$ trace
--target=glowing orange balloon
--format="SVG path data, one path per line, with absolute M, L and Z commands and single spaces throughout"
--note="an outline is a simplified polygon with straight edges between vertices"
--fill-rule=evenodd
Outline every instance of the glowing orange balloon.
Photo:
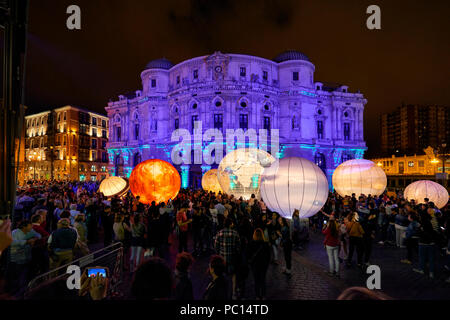
M 177 195 L 181 186 L 181 179 L 177 170 L 169 163 L 159 159 L 152 159 L 139 163 L 133 170 L 129 179 L 131 192 L 135 197 L 140 196 L 140 203 L 150 204 L 153 200 L 157 203 L 166 202 L 170 199 L 174 199 Z

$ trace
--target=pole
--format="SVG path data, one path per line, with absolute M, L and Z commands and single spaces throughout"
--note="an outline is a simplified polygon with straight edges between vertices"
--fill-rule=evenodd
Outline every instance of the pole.
M 14 220 L 13 210 L 15 201 L 16 183 L 16 170 L 18 170 L 15 159 L 16 143 L 18 138 L 20 144 L 22 118 L 24 105 L 23 97 L 24 77 L 26 46 L 26 33 L 28 13 L 28 0 L 7 0 L 0 3 L 0 23 L 4 30 L 3 63 L 3 98 L 0 115 L 0 209 L 0 216 L 11 216 Z

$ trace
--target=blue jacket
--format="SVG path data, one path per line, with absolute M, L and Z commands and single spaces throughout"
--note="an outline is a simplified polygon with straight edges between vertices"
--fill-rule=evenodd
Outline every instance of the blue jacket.
M 416 221 L 412 221 L 408 226 L 406 232 L 406 238 L 408 239 L 412 237 L 413 236 L 417 235 L 417 231 L 419 226 L 419 223 Z

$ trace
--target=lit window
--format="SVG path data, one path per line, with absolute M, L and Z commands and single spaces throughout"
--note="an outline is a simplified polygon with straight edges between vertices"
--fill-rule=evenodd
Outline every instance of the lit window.
M 409 167 L 414 167 L 414 161 L 409 161 L 408 164 Z
M 97 170 L 96 166 L 94 165 L 91 166 L 91 171 L 94 172 L 98 171 Z

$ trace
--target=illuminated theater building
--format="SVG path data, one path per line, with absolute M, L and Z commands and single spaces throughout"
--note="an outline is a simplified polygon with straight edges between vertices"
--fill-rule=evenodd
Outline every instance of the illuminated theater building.
M 363 136 L 363 111 L 367 101 L 360 92 L 349 92 L 348 86 L 315 81 L 314 76 L 315 66 L 304 53 L 288 50 L 272 60 L 243 54 L 224 54 L 220 52 L 183 61 L 175 65 L 163 58 L 149 62 L 141 74 L 142 89 L 127 95 L 120 95 L 118 100 L 109 102 L 106 109 L 110 124 L 109 141 L 107 145 L 111 174 L 129 176 L 134 166 L 146 159 L 158 158 L 172 163 L 171 154 L 173 146 L 178 143 L 170 141 L 174 130 L 183 128 L 193 132 L 196 121 L 201 121 L 202 132 L 215 127 L 225 134 L 227 129 L 255 129 L 268 129 L 269 139 L 265 146 L 257 145 L 270 152 L 275 151 L 278 157 L 299 156 L 315 162 L 325 173 L 330 183 L 333 171 L 343 161 L 355 158 L 362 158 L 367 148 Z M 195 164 L 175 165 L 182 177 L 182 187 L 200 187 L 202 174 L 219 164 Z M 272 133 L 279 129 L 279 145 L 274 149 Z M 203 141 L 202 149 L 210 142 Z M 193 150 L 191 158 L 198 157 Z

